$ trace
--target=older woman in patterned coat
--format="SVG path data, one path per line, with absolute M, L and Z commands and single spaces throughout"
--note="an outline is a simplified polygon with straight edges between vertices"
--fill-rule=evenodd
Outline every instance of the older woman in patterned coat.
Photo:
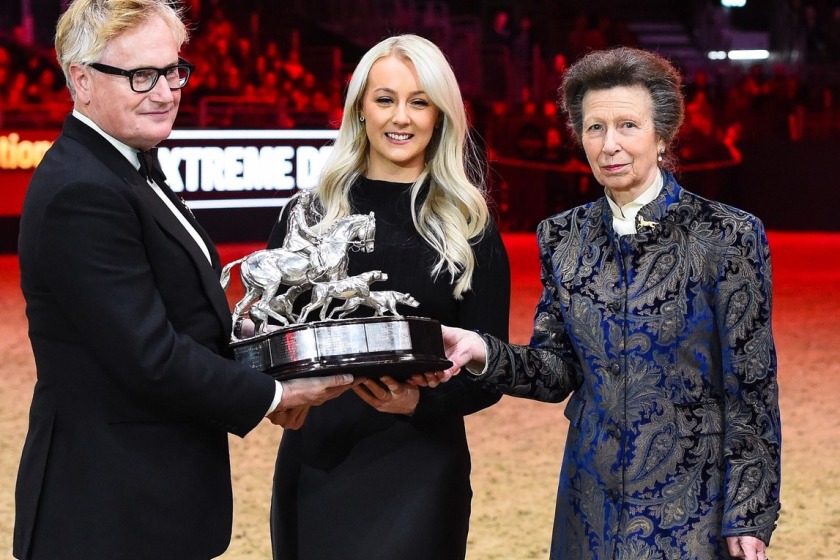
M 551 557 L 558 560 L 591 559 L 722 559 L 731 557 L 762 560 L 779 512 L 781 438 L 775 352 L 771 328 L 771 274 L 769 249 L 762 222 L 747 213 L 683 190 L 670 171 L 668 149 L 683 117 L 679 73 L 660 56 L 635 49 L 621 48 L 588 54 L 566 72 L 562 93 L 571 128 L 582 144 L 595 178 L 605 187 L 605 197 L 546 219 L 538 228 L 543 292 L 537 308 L 530 346 L 508 345 L 490 336 L 446 327 L 443 336 L 454 368 L 426 381 L 433 385 L 467 366 L 469 378 L 507 394 L 557 403 L 572 394 L 565 410 L 570 426 L 561 470 Z

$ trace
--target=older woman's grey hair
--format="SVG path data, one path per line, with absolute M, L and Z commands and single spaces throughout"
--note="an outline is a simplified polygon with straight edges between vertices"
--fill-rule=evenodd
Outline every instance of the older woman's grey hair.
M 652 100 L 652 114 L 655 131 L 669 148 L 682 123 L 684 115 L 684 100 L 682 92 L 682 78 L 678 70 L 668 61 L 656 53 L 628 47 L 619 47 L 614 49 L 594 51 L 581 58 L 566 70 L 561 88 L 560 108 L 568 115 L 568 126 L 579 143 L 581 139 L 583 123 L 583 98 L 587 91 L 608 89 L 625 86 L 643 86 L 649 93 Z

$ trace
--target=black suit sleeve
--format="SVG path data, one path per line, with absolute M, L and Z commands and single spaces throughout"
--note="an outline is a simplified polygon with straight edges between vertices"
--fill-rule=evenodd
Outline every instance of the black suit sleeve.
M 40 276 L 55 299 L 52 304 L 69 323 L 68 336 L 79 337 L 115 384 L 149 407 L 168 409 L 174 415 L 184 415 L 243 436 L 260 421 L 270 405 L 274 392 L 272 379 L 222 356 L 218 335 L 223 329 L 206 293 L 197 286 L 195 264 L 186 257 L 182 247 L 153 225 L 141 202 L 127 190 L 91 181 L 81 181 L 61 187 L 46 207 L 38 242 Z

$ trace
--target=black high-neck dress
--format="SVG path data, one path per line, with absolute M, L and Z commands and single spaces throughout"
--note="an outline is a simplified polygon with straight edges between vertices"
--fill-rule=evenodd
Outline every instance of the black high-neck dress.
M 274 559 L 279 560 L 462 560 L 465 556 L 472 492 L 469 481 L 470 461 L 463 416 L 493 405 L 500 398 L 458 378 L 433 389 L 422 388 L 419 404 L 413 416 L 380 413 L 351 392 L 311 410 L 301 430 L 284 432 L 276 464 L 271 520 Z M 510 277 L 507 255 L 496 227 L 492 225 L 474 248 L 477 259 L 471 290 L 459 301 L 454 298 L 447 274 L 432 280 L 430 271 L 437 255 L 417 234 L 410 215 L 409 185 L 361 178 L 350 191 L 353 213 L 375 212 L 376 224 L 375 246 L 372 253 L 350 252 L 349 276 L 373 269 L 386 272 L 389 280 L 375 283 L 373 289 L 406 291 L 421 303 L 418 308 L 399 308 L 402 314 L 434 318 L 446 325 L 480 330 L 507 340 L 509 319 Z M 283 220 L 273 230 L 268 247 L 280 246 L 287 227 Z

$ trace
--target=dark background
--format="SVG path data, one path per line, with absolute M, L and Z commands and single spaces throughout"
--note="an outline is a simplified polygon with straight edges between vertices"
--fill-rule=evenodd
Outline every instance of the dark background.
M 184 94 L 177 128 L 236 129 L 276 128 L 331 129 L 340 121 L 345 82 L 362 53 L 378 40 L 396 33 L 412 32 L 426 36 L 440 46 L 453 66 L 469 109 L 475 133 L 491 161 L 489 191 L 500 225 L 506 231 L 530 231 L 545 216 L 601 196 L 603 191 L 579 165 L 583 158 L 556 112 L 556 89 L 563 75 L 554 62 L 562 58 L 567 66 L 588 50 L 627 44 L 657 51 L 676 64 L 684 76 L 688 114 L 704 114 L 712 124 L 702 135 L 687 122 L 675 147 L 685 188 L 753 212 L 775 230 L 838 231 L 836 169 L 840 144 L 840 0 L 749 0 L 744 8 L 723 8 L 717 0 L 526 0 L 522 1 L 324 0 L 253 1 L 189 0 L 184 5 L 192 34 L 183 54 L 198 67 Z M 66 3 L 59 0 L 5 0 L 0 7 L 0 135 L 31 129 L 58 131 L 71 105 L 51 48 L 55 22 Z M 264 241 L 278 209 L 196 210 L 196 215 L 217 242 Z M 707 53 L 737 48 L 767 48 L 770 57 L 754 61 L 711 60 Z M 0 251 L 15 251 L 18 216 L 0 216 Z M 0 168 L 0 196 L 11 175 Z M 723 147 L 725 138 L 732 138 L 738 157 Z

